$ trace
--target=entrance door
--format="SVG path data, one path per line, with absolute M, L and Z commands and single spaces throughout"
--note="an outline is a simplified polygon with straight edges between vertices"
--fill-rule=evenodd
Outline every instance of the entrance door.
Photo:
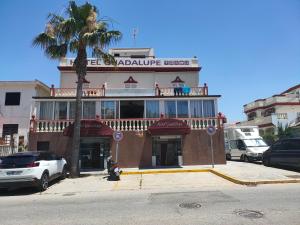
M 179 138 L 166 138 L 154 137 L 153 140 L 153 153 L 156 157 L 156 165 L 159 166 L 177 166 L 178 164 L 178 157 L 181 153 L 181 139 Z
M 161 149 L 160 154 L 161 158 L 160 156 L 161 160 L 160 161 L 161 166 L 165 166 L 167 165 L 166 158 L 167 160 L 167 156 L 168 144 L 166 143 L 161 143 L 160 145 Z
M 104 157 L 107 157 L 110 151 L 109 139 L 105 139 L 89 138 L 83 138 L 81 139 L 80 148 L 80 154 L 81 168 L 84 169 L 104 169 Z

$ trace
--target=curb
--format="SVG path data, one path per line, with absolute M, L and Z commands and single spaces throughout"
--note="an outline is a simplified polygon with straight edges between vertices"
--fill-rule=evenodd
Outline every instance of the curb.
M 178 173 L 195 172 L 210 172 L 210 169 L 176 169 L 172 170 L 161 170 L 145 171 L 124 171 L 123 170 L 122 175 L 137 175 L 142 174 L 140 175 L 147 174 L 157 174 L 174 173 Z
M 145 171 L 125 171 L 121 174 L 124 175 L 129 175 L 158 174 L 177 173 L 197 172 L 209 172 L 220 177 L 229 181 L 236 184 L 250 186 L 254 186 L 262 184 L 276 184 L 295 183 L 300 183 L 300 179 L 296 179 L 278 180 L 268 180 L 250 181 L 246 181 L 240 180 L 220 172 L 213 169 L 176 169 L 174 170 L 165 170 Z

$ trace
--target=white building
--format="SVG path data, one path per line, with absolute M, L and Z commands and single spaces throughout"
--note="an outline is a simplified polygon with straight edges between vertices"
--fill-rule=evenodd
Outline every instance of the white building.
M 255 125 L 259 127 L 262 135 L 266 132 L 272 133 L 276 134 L 278 126 L 282 126 L 284 128 L 287 126 L 293 126 L 300 122 L 300 84 L 295 86 L 294 86 L 279 94 L 274 95 L 271 97 L 263 99 L 258 99 L 253 102 L 244 105 L 244 112 L 247 116 L 247 121 L 240 122 L 241 125 Z
M 0 138 L 2 143 L 10 139 L 11 135 L 14 135 L 17 140 L 15 140 L 15 143 L 19 144 L 27 145 L 28 139 L 28 135 L 30 123 L 30 117 L 32 114 L 33 96 L 49 96 L 50 90 L 48 86 L 37 80 L 32 81 L 0 81 Z
M 220 95 L 208 95 L 208 86 L 204 83 L 199 87 L 199 73 L 201 68 L 197 58 L 159 58 L 155 56 L 153 48 L 119 48 L 108 51 L 116 58 L 116 65 L 109 65 L 100 60 L 91 58 L 87 60 L 87 73 L 84 83 L 82 97 L 82 111 L 80 149 L 81 168 L 105 168 L 107 157 L 112 156 L 117 158 L 116 145 L 112 135 L 115 130 L 123 131 L 124 135 L 120 145 L 120 153 L 117 161 L 123 167 L 145 167 L 205 164 L 211 163 L 210 147 L 207 145 L 209 137 L 205 130 L 209 126 L 215 126 L 218 132 L 214 135 L 215 163 L 221 164 L 225 162 L 223 127 L 223 121 L 218 110 L 218 100 Z M 62 59 L 58 67 L 60 74 L 60 87 L 50 87 L 50 95 L 46 97 L 35 97 L 35 117 L 31 122 L 31 129 L 29 141 L 29 150 L 49 150 L 65 156 L 67 160 L 72 152 L 72 127 L 75 111 L 77 76 L 73 66 L 74 59 Z

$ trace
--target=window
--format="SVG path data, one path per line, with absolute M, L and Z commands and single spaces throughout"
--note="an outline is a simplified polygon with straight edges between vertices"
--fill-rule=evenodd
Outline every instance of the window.
M 69 119 L 75 119 L 75 102 L 70 102 L 69 105 Z
M 177 101 L 177 117 L 180 118 L 187 118 L 189 117 L 188 112 L 188 101 Z
M 116 102 L 114 101 L 102 101 L 101 104 L 101 118 L 104 119 L 113 119 L 117 117 L 115 117 L 116 115 Z
M 95 107 L 95 102 L 90 101 L 87 101 L 83 102 L 83 119 L 95 119 L 96 110 Z
M 13 106 L 20 105 L 20 99 L 21 93 L 19 92 L 7 92 L 6 94 L 5 101 L 5 105 L 8 106 Z
M 168 118 L 176 118 L 176 102 L 174 101 L 165 101 L 165 116 Z
M 50 120 L 52 119 L 53 111 L 53 102 L 43 101 L 45 102 L 40 102 L 40 114 L 39 119 L 42 120 Z
M 19 133 L 18 132 L 18 124 L 3 124 L 3 128 L 2 135 L 3 139 L 6 135 L 11 135 Z
M 232 149 L 236 149 L 237 148 L 236 141 L 235 140 L 231 140 L 230 143 L 230 148 Z
M 214 100 L 203 100 L 203 116 L 206 117 L 215 117 L 215 113 Z
M 291 145 L 290 140 L 282 140 L 282 144 L 281 144 L 279 149 L 277 150 L 284 150 L 282 151 L 290 150 L 291 149 Z
M 159 118 L 159 101 L 146 101 L 146 118 Z
M 246 146 L 251 147 L 267 147 L 267 144 L 262 140 L 264 139 L 245 139 L 244 141 L 246 145 Z
M 275 142 L 272 146 L 272 150 L 279 150 L 280 149 L 282 145 L 281 146 L 282 141 L 279 141 Z
M 290 150 L 300 150 L 300 140 L 298 139 L 293 139 L 295 140 L 290 140 Z
M 200 100 L 191 100 L 190 103 L 190 107 L 191 117 L 194 118 L 199 118 L 203 117 L 202 108 L 202 101 Z
M 49 147 L 50 145 L 49 141 L 38 141 L 37 144 L 37 151 L 49 151 Z
M 237 142 L 237 148 L 240 150 L 246 150 L 246 147 L 243 141 L 241 140 L 239 140 L 235 141 Z
M 248 121 L 254 120 L 257 116 L 256 112 L 252 112 L 247 115 L 248 117 Z
M 67 102 L 55 102 L 55 119 L 67 119 Z

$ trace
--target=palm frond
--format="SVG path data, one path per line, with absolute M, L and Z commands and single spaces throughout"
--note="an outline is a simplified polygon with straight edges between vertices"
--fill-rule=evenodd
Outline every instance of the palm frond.
M 79 48 L 79 41 L 75 39 L 74 38 L 71 42 L 70 40 L 69 47 L 70 52 L 74 53 L 78 53 L 77 52 Z
M 48 57 L 52 59 L 56 59 L 61 58 L 66 56 L 68 48 L 68 44 L 64 43 L 65 44 L 57 45 L 53 45 L 49 46 L 45 49 L 45 53 Z
M 55 37 L 51 37 L 51 36 L 43 32 L 44 33 L 41 33 L 37 36 L 34 38 L 32 45 L 33 43 L 33 46 L 39 46 L 43 49 L 45 49 L 50 46 L 53 45 L 54 45 L 58 42 L 57 41 Z
M 92 52 L 92 56 L 98 58 L 102 59 L 103 60 L 105 64 L 111 64 L 115 66 L 117 65 L 117 63 L 114 57 L 110 54 L 105 52 L 101 49 L 97 47 L 94 47 Z
M 113 43 L 115 43 L 119 41 L 122 37 L 122 35 L 120 31 L 116 31 L 112 30 L 110 31 L 106 31 L 108 32 L 101 33 L 100 39 L 100 43 L 99 43 L 102 48 L 106 48 L 107 47 Z
M 62 21 L 59 25 L 59 30 L 58 35 L 64 39 L 65 40 L 69 40 L 76 35 L 76 22 L 74 18 L 69 18 L 69 19 Z

